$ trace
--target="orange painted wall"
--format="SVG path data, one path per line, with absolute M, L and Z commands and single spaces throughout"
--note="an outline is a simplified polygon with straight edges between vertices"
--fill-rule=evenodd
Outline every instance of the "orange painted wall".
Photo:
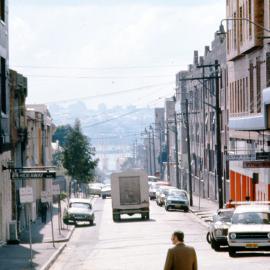
M 235 200 L 235 173 L 234 171 L 230 171 L 230 198 L 231 200 Z
M 241 201 L 241 174 L 237 173 L 234 174 L 236 174 L 236 178 L 235 193 L 235 197 L 236 201 Z
M 241 200 L 243 201 L 245 200 L 247 195 L 248 195 L 247 190 L 247 177 L 244 175 L 242 175 L 242 186 L 241 190 L 242 188 L 241 192 L 242 190 L 241 194 L 242 196 L 241 195 Z

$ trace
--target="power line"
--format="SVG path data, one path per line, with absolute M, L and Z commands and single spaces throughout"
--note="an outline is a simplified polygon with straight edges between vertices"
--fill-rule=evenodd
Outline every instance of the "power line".
M 101 97 L 108 96 L 116 95 L 130 92 L 139 91 L 149 88 L 159 87 L 164 85 L 168 85 L 174 82 L 171 81 L 169 82 L 163 82 L 165 83 L 147 85 L 139 87 L 126 89 L 112 92 L 108 92 L 101 94 L 89 96 L 86 96 L 78 98 L 68 99 L 53 101 L 48 102 L 45 104 L 51 104 L 55 103 L 64 102 L 62 103 L 76 101 L 81 99 L 85 100 L 97 98 Z
M 135 66 L 116 66 L 92 67 L 72 66 L 50 66 L 30 65 L 15 65 L 17 64 L 13 65 L 14 68 L 18 68 L 35 69 L 45 69 L 64 70 L 108 70 L 112 70 L 131 69 L 144 69 L 163 68 L 170 68 L 181 67 L 181 65 L 176 65 L 178 64 L 172 65 L 153 65 L 145 66 L 141 65 Z
M 30 78 L 49 79 L 47 78 L 56 79 L 86 79 L 105 80 L 126 79 L 131 79 L 150 78 L 157 78 L 172 77 L 172 75 L 150 75 L 132 76 L 90 76 L 64 75 L 45 75 L 37 74 L 39 75 L 31 74 L 25 74 L 26 77 Z

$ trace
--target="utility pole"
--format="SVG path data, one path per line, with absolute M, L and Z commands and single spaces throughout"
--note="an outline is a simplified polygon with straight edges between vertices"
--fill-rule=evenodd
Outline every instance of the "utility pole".
M 149 151 L 149 159 L 150 171 L 150 175 L 152 175 L 152 160 L 151 145 L 151 141 L 150 132 L 147 132 L 148 136 Z
M 185 102 L 185 108 L 186 120 L 187 138 L 187 143 L 188 161 L 188 171 L 189 187 L 190 205 L 191 206 L 193 206 L 193 202 L 192 187 L 192 183 L 191 166 L 191 157 L 190 144 L 190 140 L 189 123 L 189 117 L 188 104 L 188 100 L 186 97 Z
M 177 188 L 181 189 L 180 185 L 180 181 L 179 166 L 178 148 L 178 138 L 177 121 L 177 116 L 175 111 L 174 116 L 174 122 L 175 128 L 174 132 L 175 136 L 175 153 L 176 169 L 176 182 Z
M 166 124 L 167 132 L 166 130 L 167 142 L 167 179 L 169 183 L 170 181 L 170 144 L 169 133 L 169 129 L 168 120 Z
M 155 147 L 155 141 L 154 130 L 152 126 L 150 126 L 150 130 L 152 130 L 152 135 L 153 147 L 152 151 L 153 149 L 153 168 L 154 166 L 153 170 L 154 169 L 153 175 L 155 175 L 156 171 L 156 162 Z M 149 132 L 150 134 L 150 131 Z
M 216 110 L 215 108 L 216 114 L 216 149 L 217 168 L 218 188 L 218 194 L 219 208 L 223 208 L 223 200 L 222 181 L 222 175 L 221 156 L 221 138 L 220 121 L 220 117 L 221 113 L 219 95 L 220 95 L 219 86 L 219 67 L 218 60 L 215 60 L 215 74 L 216 80 L 215 78 L 216 84 L 216 90 L 215 97 L 216 105 L 215 103 Z

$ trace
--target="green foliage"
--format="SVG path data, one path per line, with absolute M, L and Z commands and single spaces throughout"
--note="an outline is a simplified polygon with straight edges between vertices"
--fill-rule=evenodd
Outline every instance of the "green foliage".
M 60 195 L 60 200 L 65 200 L 67 197 L 67 193 L 65 192 L 61 192 Z
M 76 120 L 74 126 L 68 134 L 65 141 L 63 155 L 64 153 L 63 164 L 66 169 L 67 169 L 68 173 L 72 178 L 77 180 L 82 183 L 87 183 L 93 181 L 95 170 L 99 160 L 93 159 L 94 153 L 91 148 L 91 145 L 88 138 L 82 133 L 81 128 L 80 121 Z
M 53 142 L 59 141 L 59 144 L 62 148 L 64 145 L 66 140 L 69 133 L 71 132 L 72 128 L 70 125 L 61 125 L 63 126 L 58 126 L 52 138 Z

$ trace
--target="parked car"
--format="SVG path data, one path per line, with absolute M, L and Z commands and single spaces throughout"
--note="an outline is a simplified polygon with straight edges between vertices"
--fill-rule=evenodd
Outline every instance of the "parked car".
M 160 178 L 159 178 L 155 176 L 150 176 L 152 175 L 148 176 L 148 182 L 156 182 L 160 181 Z
M 235 211 L 232 217 L 232 224 L 229 229 L 228 234 L 229 256 L 234 257 L 238 251 L 256 251 L 261 250 L 265 251 L 270 250 L 270 205 L 249 204 L 251 205 L 243 205 L 236 207 Z
M 152 200 L 156 199 L 156 192 L 158 187 L 156 183 L 154 182 L 152 182 L 149 186 L 149 194 L 150 200 Z
M 108 185 L 104 185 L 101 190 L 101 193 L 102 199 L 106 199 L 106 197 L 111 197 L 111 185 L 107 184 Z
M 170 189 L 169 188 L 167 197 L 165 199 L 165 207 L 166 211 L 171 211 L 169 210 L 176 209 L 183 210 L 186 212 L 190 211 L 189 210 L 189 201 L 188 196 L 186 191 L 177 189 Z
M 231 226 L 231 222 L 232 216 L 234 212 L 234 209 L 230 208 L 232 209 L 218 209 L 216 213 L 213 216 L 212 220 L 209 224 L 208 233 L 207 237 L 209 242 L 214 250 L 219 250 L 220 246 L 227 245 L 228 245 L 227 239 L 228 231 L 229 227 Z
M 63 217 L 63 222 L 68 225 L 69 224 L 73 224 L 77 225 L 79 221 L 80 222 L 89 222 L 89 224 L 93 226 L 95 217 L 94 212 L 92 208 L 92 205 L 89 199 L 73 198 L 69 201 L 68 209 L 65 209 Z
M 169 186 L 160 186 L 158 190 L 156 192 L 156 201 L 157 205 L 162 206 L 165 204 L 165 200 L 169 193 L 169 190 L 173 189 L 177 189 L 176 188 Z
M 89 185 L 89 194 L 92 195 L 96 195 L 101 196 L 101 191 L 103 184 L 101 183 L 92 183 L 90 184 Z

